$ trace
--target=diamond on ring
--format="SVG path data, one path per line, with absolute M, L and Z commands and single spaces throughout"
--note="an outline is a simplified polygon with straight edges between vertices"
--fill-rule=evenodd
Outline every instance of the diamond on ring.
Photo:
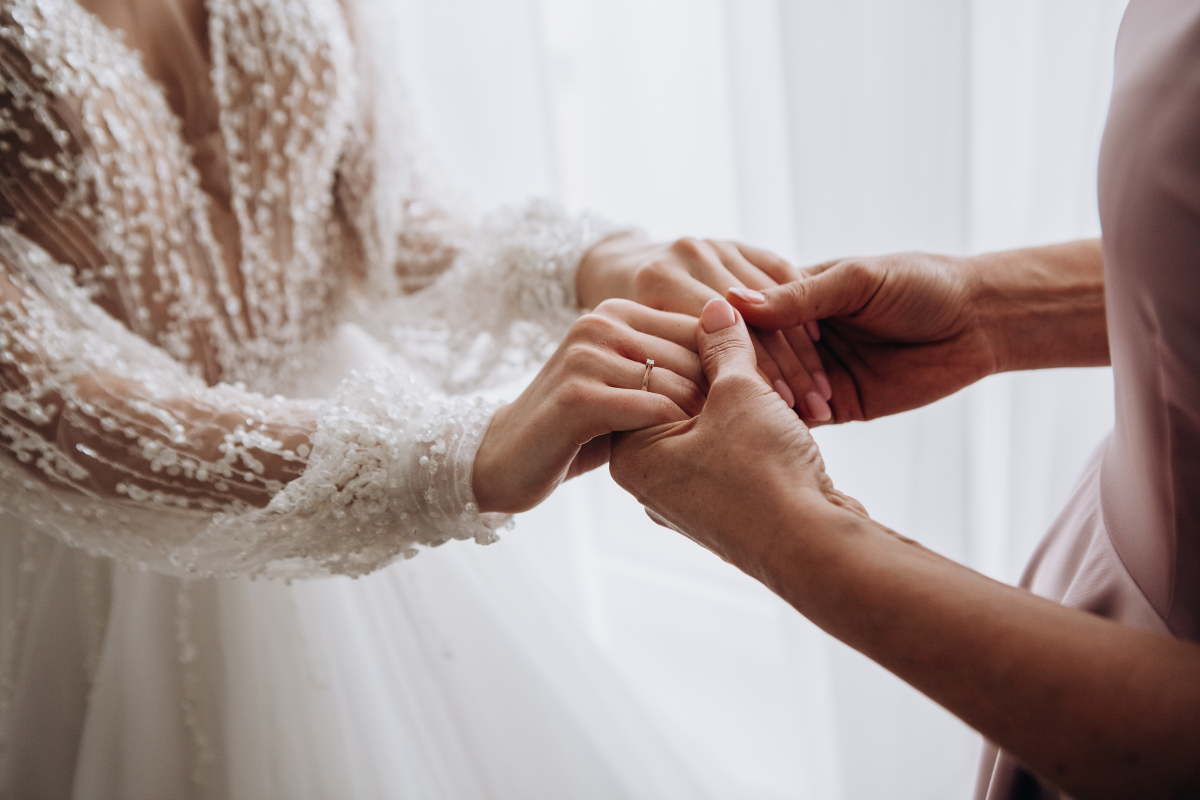
M 642 381 L 641 390 L 644 391 L 648 391 L 650 376 L 655 364 L 654 359 L 647 359 Z

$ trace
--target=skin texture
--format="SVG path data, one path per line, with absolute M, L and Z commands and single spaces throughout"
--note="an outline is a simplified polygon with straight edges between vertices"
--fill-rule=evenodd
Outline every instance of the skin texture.
M 608 462 L 611 433 L 687 419 L 701 410 L 707 385 L 695 352 L 694 317 L 651 309 L 627 300 L 606 300 L 576 321 L 554 354 L 518 399 L 496 412 L 474 461 L 473 487 L 480 510 L 515 513 L 538 505 L 563 481 Z M 647 391 L 640 391 L 647 358 L 655 361 Z
M 577 273 L 577 293 L 582 307 L 596 307 L 573 326 L 561 346 L 518 400 L 496 412 L 475 459 L 472 483 L 481 511 L 520 512 L 538 505 L 564 480 L 608 463 L 610 434 L 688 417 L 700 411 L 707 386 L 695 355 L 694 324 L 705 303 L 731 287 L 771 287 L 798 274 L 781 259 L 765 251 L 730 242 L 685 239 L 663 244 L 626 234 L 603 240 L 586 254 Z M 791 325 L 783 331 L 763 331 L 755 340 L 759 384 L 791 404 L 800 396 L 800 413 L 811 418 L 830 417 L 827 400 L 830 387 L 806 328 Z M 648 394 L 639 391 L 647 357 L 656 359 Z M 807 410 L 816 403 L 816 415 Z
M 871 520 L 859 503 L 835 490 L 806 426 L 755 378 L 753 351 L 745 324 L 727 303 L 717 300 L 705 307 L 698 336 L 701 361 L 711 386 L 703 412 L 694 418 L 614 437 L 611 468 L 614 478 L 644 504 L 655 519 L 679 531 L 764 583 L 824 630 L 866 654 L 935 700 L 1026 764 L 1035 774 L 1078 798 L 1180 798 L 1200 795 L 1200 646 L 1125 626 L 1063 606 L 989 579 L 939 556 Z
M 752 326 L 770 329 L 819 324 L 820 337 L 817 346 L 833 387 L 833 422 L 868 420 L 919 407 L 953 393 L 990 374 L 1009 370 L 1067 366 L 1093 366 L 1109 364 L 1104 304 L 1103 259 L 1098 239 L 966 258 L 913 253 L 833 261 L 805 270 L 799 280 L 764 290 L 765 302 L 755 303 L 731 293 L 727 297 Z
M 474 487 L 482 510 L 519 511 L 536 505 L 564 479 L 607 462 L 609 432 L 648 425 L 698 412 L 702 399 L 691 380 L 704 381 L 691 353 L 692 364 L 684 365 L 677 351 L 696 347 L 690 330 L 705 301 L 733 286 L 772 286 L 795 275 L 781 259 L 767 252 L 727 242 L 687 240 L 658 245 L 627 234 L 594 245 L 578 268 L 576 288 L 583 308 L 597 308 L 577 324 L 562 347 L 527 392 L 495 416 L 474 464 Z M 209 82 L 185 79 L 209 73 L 208 20 L 204 0 L 80 0 L 83 6 L 140 53 L 147 73 L 162 84 L 198 165 L 225 160 L 218 122 L 218 104 Z M 815 386 L 808 370 L 820 370 L 820 359 L 803 329 L 765 335 L 761 352 L 765 376 L 783 392 L 802 397 Z M 227 167 L 201 168 L 202 189 L 214 199 L 207 210 L 228 262 L 226 278 L 237 292 L 241 275 L 234 260 L 240 249 L 238 224 L 230 208 L 229 185 L 220 178 Z M 625 306 L 599 306 L 608 298 L 629 298 L 657 310 L 690 314 L 685 335 L 668 314 L 651 321 Z M 638 389 L 647 356 L 658 362 L 649 393 L 631 397 L 628 390 Z M 119 386 L 94 388 L 118 396 L 134 390 Z
M 733 288 L 768 289 L 796 278 L 800 274 L 784 260 L 766 251 L 735 242 L 684 238 L 668 243 L 651 243 L 633 234 L 615 236 L 593 247 L 581 263 L 577 283 L 581 307 L 588 308 L 608 297 L 623 297 L 657 309 L 698 316 L 707 301 Z M 829 419 L 830 384 L 809 334 L 802 326 L 784 326 L 778 331 L 755 331 L 753 337 L 760 373 L 803 418 L 816 421 Z

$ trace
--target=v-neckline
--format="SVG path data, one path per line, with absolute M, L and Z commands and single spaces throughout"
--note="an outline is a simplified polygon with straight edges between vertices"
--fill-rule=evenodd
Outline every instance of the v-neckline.
M 162 93 L 167 106 L 179 121 L 181 136 L 190 146 L 219 131 L 219 106 L 211 78 L 213 61 L 210 23 L 212 11 L 208 0 L 197 0 L 196 8 L 200 13 L 199 28 L 192 26 L 197 20 L 188 20 L 174 0 L 125 0 L 124 17 L 137 18 L 136 3 L 158 3 L 166 14 L 177 14 L 182 18 L 176 31 L 183 36 L 170 44 L 174 58 L 191 58 L 175 72 L 163 70 L 162 65 L 171 63 L 172 59 L 162 59 L 153 50 L 151 41 L 133 42 L 137 30 L 121 24 L 114 24 L 79 0 L 69 0 L 83 13 L 91 17 L 109 35 L 116 46 L 127 52 L 138 61 L 147 79 L 155 84 Z

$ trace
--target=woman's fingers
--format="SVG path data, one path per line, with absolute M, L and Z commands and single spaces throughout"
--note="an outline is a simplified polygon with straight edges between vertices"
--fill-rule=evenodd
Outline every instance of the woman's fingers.
M 610 299 L 600 303 L 592 313 L 605 317 L 637 331 L 668 341 L 685 348 L 694 353 L 696 349 L 696 337 L 695 333 L 696 317 L 692 315 L 654 309 L 630 300 L 618 299 Z
M 628 389 L 646 394 L 656 394 L 668 399 L 689 417 L 695 416 L 701 412 L 706 398 L 698 384 L 666 368 L 660 367 L 656 364 L 647 375 L 644 363 L 640 365 L 629 362 L 633 367 L 637 386 Z M 641 389 L 641 382 L 648 376 L 646 391 Z M 614 388 L 628 388 L 623 386 Z
M 735 285 L 737 281 L 730 276 L 722 277 L 721 273 L 726 272 L 713 251 L 705 243 L 690 239 L 681 239 L 671 245 L 668 255 L 638 271 L 636 278 L 635 292 L 638 302 L 656 309 L 685 313 L 697 318 L 705 303 L 720 294 L 722 285 Z
M 795 402 L 790 404 L 807 419 L 821 421 L 829 417 L 828 400 L 832 397 L 830 384 L 807 327 L 789 329 L 782 332 L 758 331 L 758 336 L 787 385 L 791 388 Z M 729 270 L 740 278 L 746 287 L 756 290 L 770 289 L 777 284 L 775 280 L 747 259 L 743 250 L 748 251 L 764 265 L 770 267 L 780 278 L 799 273 L 785 261 L 771 253 L 747 246 L 731 243 L 717 243 L 717 249 Z M 820 397 L 811 397 L 814 392 Z
M 780 282 L 773 276 L 745 257 L 740 248 L 741 246 L 731 242 L 714 242 L 713 245 L 726 269 L 739 280 L 743 286 L 756 290 L 762 290 L 776 286 Z M 767 255 L 766 251 L 758 251 Z
M 646 360 L 653 360 L 655 369 L 667 370 L 697 386 L 703 391 L 707 389 L 708 384 L 697 354 L 671 342 L 667 342 L 649 335 L 634 331 L 630 333 L 632 346 L 620 354 L 633 363 L 645 366 Z
M 582 316 L 576 323 L 564 343 L 571 372 L 584 380 L 576 389 L 599 385 L 630 391 L 641 391 L 643 379 L 649 379 L 646 393 L 662 395 L 679 407 L 685 418 L 698 413 L 703 407 L 705 395 L 700 387 L 707 385 L 698 357 L 694 352 L 674 342 L 634 329 L 624 320 L 598 313 Z M 613 418 L 605 413 L 600 419 L 592 418 L 588 428 L 592 436 L 613 430 L 627 430 L 632 428 L 614 427 L 593 431 L 594 424 L 603 420 L 604 425 L 612 424 Z M 586 408 L 593 407 L 590 397 L 573 394 L 564 397 L 571 406 Z M 656 312 L 659 321 L 665 321 L 666 312 Z M 696 322 L 692 320 L 691 329 L 694 343 Z
M 793 406 L 800 415 L 808 420 L 823 421 L 829 419 L 830 413 L 824 392 L 829 382 L 823 371 L 815 371 L 802 364 L 796 353 L 796 344 L 791 341 L 781 331 L 758 331 L 764 346 L 784 372 L 784 379 L 794 392 L 794 401 Z M 802 330 L 797 329 L 793 334 L 811 348 L 812 344 Z M 814 371 L 821 376 L 821 382 L 813 375 Z
M 672 243 L 667 257 L 639 271 L 636 288 L 638 304 L 631 304 L 627 301 L 606 301 L 597 307 L 596 312 L 618 319 L 641 331 L 670 340 L 691 350 L 695 349 L 695 320 L 706 303 L 730 287 L 744 285 L 746 279 L 765 288 L 775 284 L 741 256 L 730 244 L 685 238 Z M 777 390 L 793 406 L 797 392 L 812 382 L 789 381 L 785 376 L 785 369 L 775 363 L 771 355 L 756 339 L 755 346 L 760 372 L 768 384 Z M 793 355 L 786 365 L 786 372 L 794 372 L 800 362 Z M 735 265 L 737 274 L 728 267 L 730 263 Z M 687 315 L 685 324 L 679 315 Z
M 780 332 L 816 386 L 817 390 L 826 402 L 832 398 L 832 389 L 821 359 L 813 340 L 806 329 L 798 327 L 784 330 Z
M 659 393 L 609 387 L 601 387 L 596 398 L 597 405 L 602 411 L 601 426 L 608 432 L 638 430 L 687 420 L 690 416 L 668 397 Z
M 741 256 L 760 270 L 778 284 L 800 279 L 801 275 L 800 271 L 783 258 L 769 251 L 741 243 L 734 243 L 733 245 Z M 750 287 L 759 289 L 760 287 Z
M 646 373 L 645 364 L 639 365 L 627 359 L 615 357 L 605 385 L 598 387 L 597 405 L 601 410 L 601 421 L 606 432 L 635 430 L 671 422 L 683 421 L 699 413 L 703 409 L 704 397 L 697 385 L 665 368 L 655 367 L 650 371 L 647 391 L 640 388 Z
M 764 346 L 756 332 L 751 331 L 751 341 L 754 348 L 757 361 L 757 370 L 768 386 L 772 387 L 785 401 L 791 407 L 795 407 L 795 396 L 778 365 Z

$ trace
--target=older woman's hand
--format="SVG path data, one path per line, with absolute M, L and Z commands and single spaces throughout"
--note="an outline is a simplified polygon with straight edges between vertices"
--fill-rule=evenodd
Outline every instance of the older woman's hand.
M 795 279 L 801 274 L 781 258 L 769 252 L 733 242 L 684 238 L 671 243 L 652 243 L 632 234 L 610 237 L 592 248 L 582 261 L 576 283 L 581 306 L 590 307 L 608 297 L 626 297 L 653 308 L 698 316 L 708 300 L 721 296 L 731 288 L 761 290 Z M 806 419 L 825 420 L 830 418 L 829 402 L 833 390 L 808 332 L 803 326 L 784 326 L 777 330 L 757 331 L 752 336 L 758 367 L 765 380 Z
M 859 504 L 834 489 L 807 428 L 757 379 L 747 330 L 728 303 L 717 299 L 705 306 L 698 335 L 702 362 L 712 387 L 699 416 L 613 437 L 611 470 L 615 480 L 641 500 L 656 521 L 678 530 L 764 583 L 823 630 L 873 659 L 932 698 L 1019 760 L 1025 768 L 1075 798 L 1200 797 L 1200 646 L 1122 625 L 989 579 L 928 550 L 871 520 Z
M 817 345 L 833 386 L 832 421 L 868 420 L 929 404 L 997 371 L 1050 367 L 1108 364 L 1102 252 L 1095 240 L 968 257 L 908 253 L 836 260 L 805 270 L 799 278 L 758 294 L 729 292 L 729 301 L 759 330 L 817 327 Z
M 866 516 L 861 504 L 836 490 L 826 474 L 820 453 L 805 424 L 756 376 L 755 355 L 746 326 L 727 302 L 716 298 L 703 308 L 698 335 L 702 365 L 711 385 L 703 412 L 697 417 L 618 436 L 613 445 L 611 472 L 614 479 L 646 506 L 656 520 L 669 525 L 756 577 L 761 577 L 762 562 L 772 544 L 760 532 L 791 530 L 808 512 L 797 514 L 797 508 Z M 775 502 L 788 497 L 788 504 Z

